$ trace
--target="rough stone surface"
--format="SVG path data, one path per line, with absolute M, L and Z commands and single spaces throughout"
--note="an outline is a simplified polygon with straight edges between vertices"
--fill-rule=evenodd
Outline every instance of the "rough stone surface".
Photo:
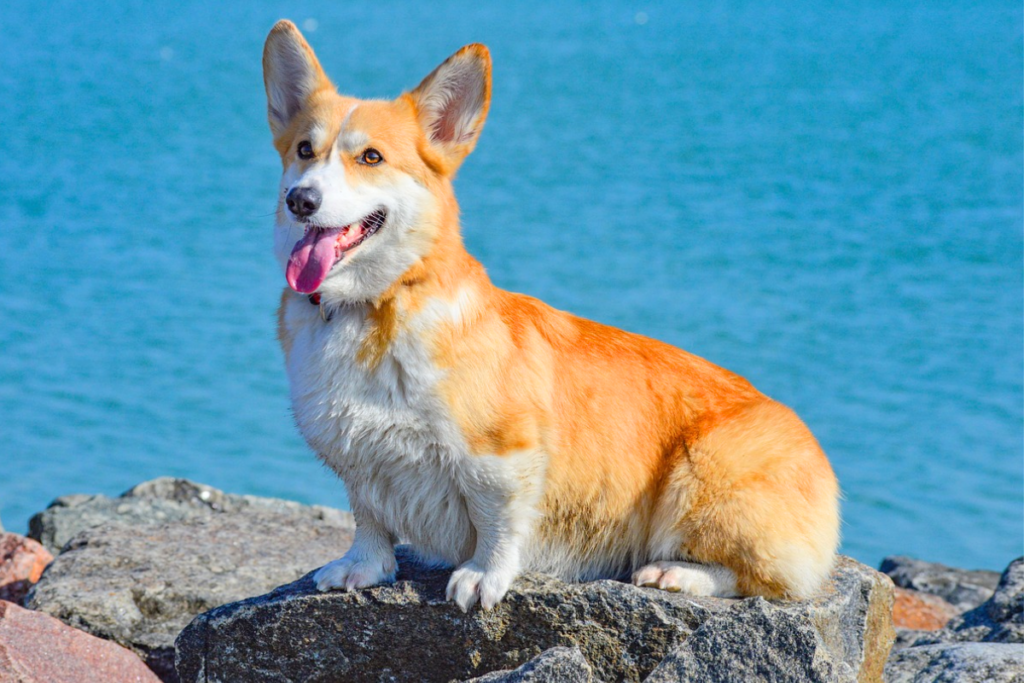
M 26 605 L 58 618 L 72 626 L 123 645 L 138 653 L 165 681 L 175 680 L 173 644 L 176 636 L 195 615 L 217 606 L 259 594 L 291 581 L 341 555 L 351 543 L 355 527 L 349 514 L 279 501 L 227 495 L 183 480 L 159 480 L 134 488 L 127 497 L 137 497 L 146 485 L 163 495 L 193 488 L 212 492 L 209 498 L 220 503 L 219 511 L 203 504 L 207 511 L 162 523 L 125 524 L 123 520 L 88 528 L 70 540 L 26 598 Z M 70 526 L 69 520 L 54 515 L 57 523 L 46 528 L 61 530 Z M 144 502 L 151 509 L 163 509 L 158 502 L 174 499 L 161 498 Z
M 762 599 L 744 600 L 726 612 L 714 616 L 705 622 L 657 667 L 647 679 L 645 683 L 674 683 L 678 681 L 699 681 L 709 683 L 732 683 L 736 681 L 771 681 L 775 683 L 828 683 L 851 680 L 849 672 L 840 669 L 809 620 L 778 611 Z
M 72 628 L 47 615 L 23 609 L 9 602 L 0 601 L 0 681 L 7 683 L 155 683 L 159 680 L 135 654 L 113 643 Z
M 112 524 L 122 524 L 135 527 L 146 525 L 208 518 L 219 513 L 244 513 L 250 511 L 261 511 L 344 524 L 350 519 L 348 513 L 322 506 L 307 506 L 287 500 L 225 493 L 212 487 L 184 479 L 162 477 L 138 485 L 115 498 L 99 495 L 75 494 L 56 498 L 47 509 L 30 518 L 28 536 L 40 542 L 53 554 L 57 555 L 70 539 L 85 529 Z
M 430 568 L 416 562 L 405 548 L 399 548 L 398 583 L 351 592 L 318 593 L 310 574 L 267 595 L 216 608 L 196 618 L 177 638 L 177 666 L 181 681 L 234 680 L 249 676 L 262 680 L 439 681 L 463 680 L 518 667 L 553 647 L 577 647 L 593 671 L 596 681 L 641 681 L 670 653 L 711 620 L 715 623 L 705 633 L 734 625 L 730 642 L 739 643 L 744 636 L 743 615 L 777 625 L 780 634 L 790 633 L 788 624 L 799 623 L 811 630 L 815 654 L 809 656 L 822 671 L 827 665 L 835 680 L 879 680 L 892 642 L 892 584 L 888 578 L 847 558 L 841 558 L 829 583 L 818 598 L 801 602 L 770 603 L 756 599 L 742 601 L 691 597 L 609 581 L 568 584 L 538 573 L 520 576 L 502 602 L 491 611 L 475 609 L 465 615 L 444 597 L 450 571 Z
M 937 630 L 943 628 L 951 619 L 960 614 L 958 609 L 939 596 L 908 589 L 897 587 L 895 591 L 895 601 L 893 618 L 895 627 L 899 628 L 921 630 Z
M 0 532 L 0 600 L 21 604 L 24 597 L 34 583 L 38 581 L 45 567 L 53 560 L 53 556 L 38 542 L 13 533 Z
M 886 680 L 890 683 L 909 681 L 1012 681 L 1024 680 L 1024 564 L 1024 558 L 1017 558 L 1003 573 L 991 598 L 974 609 L 950 621 L 944 629 L 936 631 L 901 630 L 897 647 L 885 669 Z
M 1012 562 L 1004 572 L 994 593 L 990 599 L 975 609 L 965 613 L 949 624 L 949 629 L 957 634 L 957 640 L 963 640 L 1005 643 L 1024 643 L 1024 558 L 1018 558 Z
M 891 577 L 896 586 L 939 596 L 956 607 L 961 612 L 972 609 L 989 599 L 994 591 L 999 581 L 999 572 L 982 570 L 965 570 L 903 556 L 891 556 L 883 559 L 879 570 Z
M 593 679 L 593 671 L 586 659 L 578 648 L 555 647 L 548 650 L 516 669 L 495 672 L 464 682 L 467 683 L 590 683 Z
M 1012 562 L 1004 572 L 992 597 L 978 607 L 951 620 L 944 629 L 932 632 L 922 631 L 905 631 L 901 633 L 901 647 L 910 647 L 943 643 L 970 642 L 1024 643 L 1024 557 Z
M 899 627 L 895 627 L 896 637 L 894 642 L 892 652 L 919 644 L 925 643 L 929 644 L 939 642 L 940 638 L 937 634 L 941 632 L 930 630 L 919 630 Z
M 967 642 L 963 643 L 943 643 L 909 648 L 895 652 L 885 668 L 885 683 L 1020 683 L 1024 682 L 1024 647 L 1012 644 Z

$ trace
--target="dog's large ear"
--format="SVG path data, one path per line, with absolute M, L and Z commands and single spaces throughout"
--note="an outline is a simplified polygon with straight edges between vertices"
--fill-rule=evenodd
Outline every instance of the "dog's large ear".
M 286 19 L 275 23 L 265 42 L 263 57 L 264 80 L 268 102 L 268 116 L 271 129 L 275 139 L 286 130 L 292 119 L 311 95 L 322 89 L 333 87 L 320 65 L 313 51 L 295 25 Z
M 433 147 L 443 159 L 446 172 L 452 173 L 475 146 L 488 113 L 491 95 L 491 58 L 488 50 L 483 44 L 472 44 L 464 47 L 450 57 L 425 78 L 410 95 L 416 107 L 420 125 L 427 134 Z

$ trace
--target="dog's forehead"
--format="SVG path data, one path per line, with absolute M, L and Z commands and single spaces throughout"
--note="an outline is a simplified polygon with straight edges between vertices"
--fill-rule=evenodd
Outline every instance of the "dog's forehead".
M 336 93 L 323 92 L 313 96 L 306 106 L 297 116 L 287 132 L 274 141 L 281 155 L 290 155 L 295 145 L 301 140 L 308 140 L 317 152 L 326 152 L 331 148 L 339 134 L 343 120 L 356 104 L 358 100 L 341 96 Z
M 418 139 L 422 136 L 414 108 L 404 97 L 393 100 L 361 100 L 334 93 L 323 92 L 313 97 L 288 133 L 274 142 L 281 154 L 286 157 L 293 154 L 295 144 L 301 139 L 308 139 L 319 156 L 328 155 L 333 150 L 341 154 L 354 155 L 371 145 L 387 151 L 389 162 L 393 165 L 403 159 L 415 157 Z
M 337 138 L 337 143 L 342 152 L 355 152 L 364 146 L 369 142 L 370 138 L 369 133 L 356 124 L 353 124 L 352 120 L 353 116 L 359 107 L 359 103 L 355 103 L 350 108 L 340 125 L 339 134 Z
M 339 146 L 346 151 L 353 152 L 370 143 L 379 144 L 383 141 L 388 141 L 393 145 L 402 140 L 415 140 L 418 132 L 418 127 L 413 111 L 400 100 L 394 101 L 380 101 L 373 100 L 356 102 L 347 113 L 342 122 L 338 139 Z

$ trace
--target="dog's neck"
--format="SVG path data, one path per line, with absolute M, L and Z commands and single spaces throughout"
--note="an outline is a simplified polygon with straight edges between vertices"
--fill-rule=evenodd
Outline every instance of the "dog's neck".
M 326 299 L 318 292 L 307 296 L 310 304 L 319 307 L 321 321 L 329 322 L 335 311 L 342 307 L 353 306 L 376 310 L 395 305 L 400 310 L 412 313 L 420 309 L 431 299 L 453 300 L 467 284 L 478 291 L 492 287 L 483 265 L 464 248 L 459 230 L 443 231 L 429 253 L 411 267 L 398 279 L 375 299 L 362 301 Z

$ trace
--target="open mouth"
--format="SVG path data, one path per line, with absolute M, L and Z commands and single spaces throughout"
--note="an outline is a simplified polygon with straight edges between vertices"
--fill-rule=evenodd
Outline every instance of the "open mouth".
M 304 236 L 293 248 L 286 269 L 286 278 L 290 287 L 299 293 L 312 293 L 318 289 L 333 267 L 344 258 L 347 253 L 353 250 L 378 231 L 385 224 L 386 212 L 382 207 L 355 223 L 337 228 L 328 228 L 313 226 L 307 226 Z

